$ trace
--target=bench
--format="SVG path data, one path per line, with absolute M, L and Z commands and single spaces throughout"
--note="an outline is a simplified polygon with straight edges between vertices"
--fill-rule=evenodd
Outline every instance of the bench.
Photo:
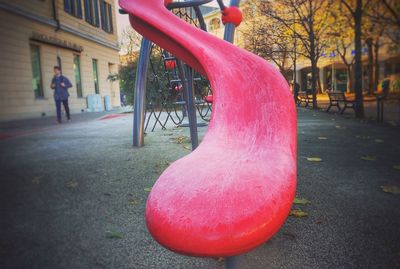
M 312 95 L 311 95 L 306 92 L 299 92 L 298 95 L 298 106 L 301 106 L 302 102 L 303 103 L 306 105 L 303 107 L 308 107 L 309 103 L 312 103 Z
M 400 96 L 396 95 L 397 94 L 381 93 L 377 93 L 376 96 L 377 117 L 377 122 L 379 123 L 383 123 L 384 121 L 384 103 L 385 101 L 394 100 L 399 102 L 400 104 Z
M 333 106 L 336 106 L 340 112 L 340 114 L 343 114 L 347 108 L 352 108 L 354 111 L 355 107 L 355 101 L 353 100 L 348 100 L 345 95 L 344 92 L 328 92 L 329 100 L 330 104 L 326 110 L 327 113 Z M 343 108 L 342 109 L 340 104 L 343 104 Z

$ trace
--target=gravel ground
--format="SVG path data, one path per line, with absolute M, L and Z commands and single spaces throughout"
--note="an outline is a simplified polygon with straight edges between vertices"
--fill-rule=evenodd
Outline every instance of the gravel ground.
M 172 253 L 157 244 L 147 232 L 144 217 L 145 203 L 149 188 L 153 185 L 158 176 L 169 163 L 189 153 L 189 144 L 176 138 L 190 135 L 188 128 L 169 128 L 148 133 L 145 139 L 146 146 L 142 148 L 132 148 L 131 143 L 132 114 L 105 120 L 84 120 L 48 128 L 44 125 L 34 132 L 23 135 L 0 140 L 0 268 L 204 268 L 209 269 L 224 268 L 223 262 L 213 259 L 191 258 Z M 289 217 L 280 231 L 268 242 L 250 253 L 238 257 L 238 269 L 291 268 L 400 268 L 400 195 L 382 192 L 381 186 L 400 186 L 400 171 L 392 167 L 400 164 L 399 127 L 360 122 L 353 119 L 328 113 L 298 108 L 298 196 L 312 201 L 307 205 L 295 205 L 294 208 L 300 208 L 309 215 L 303 218 Z M 322 162 L 309 162 L 306 157 L 320 157 Z M 200 138 L 204 135 L 206 127 L 201 127 Z

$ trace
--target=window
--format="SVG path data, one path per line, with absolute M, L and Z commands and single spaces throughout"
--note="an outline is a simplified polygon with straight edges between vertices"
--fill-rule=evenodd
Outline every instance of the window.
M 98 61 L 96 59 L 92 59 L 93 75 L 95 91 L 96 94 L 99 94 L 99 89 L 98 72 Z
M 103 0 L 100 0 L 100 4 L 101 20 L 102 28 L 105 32 L 112 33 L 113 33 L 113 25 L 112 8 L 111 4 L 108 3 Z
M 42 80 L 41 64 L 40 59 L 40 47 L 36 45 L 30 45 L 31 60 L 32 70 L 32 82 L 34 93 L 36 98 L 44 97 L 43 87 Z
M 84 0 L 85 18 L 86 21 L 92 25 L 98 27 L 99 25 L 99 12 L 98 1 L 100 0 Z
M 209 24 L 210 24 L 209 27 L 210 25 L 210 30 L 216 30 L 220 28 L 220 25 L 221 23 L 219 18 L 215 18 L 211 20 Z
M 81 18 L 82 18 L 82 5 L 81 0 L 64 0 L 64 11 L 76 17 Z
M 82 88 L 81 76 L 80 63 L 80 56 L 75 54 L 73 60 L 73 66 L 75 77 L 76 88 L 77 92 L 77 96 L 79 97 L 83 97 Z
M 60 70 L 62 74 L 62 64 L 60 56 L 57 56 L 57 65 L 60 69 Z

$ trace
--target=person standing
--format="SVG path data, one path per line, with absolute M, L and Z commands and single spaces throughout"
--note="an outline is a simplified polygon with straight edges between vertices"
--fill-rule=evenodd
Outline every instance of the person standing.
M 68 121 L 70 121 L 70 114 L 68 102 L 69 93 L 68 92 L 68 88 L 72 87 L 72 85 L 67 77 L 63 76 L 61 73 L 61 68 L 58 66 L 54 66 L 54 76 L 51 82 L 51 87 L 54 91 L 54 98 L 56 106 L 57 118 L 57 122 L 60 123 L 62 122 L 61 111 L 61 103 L 63 104 L 66 114 Z

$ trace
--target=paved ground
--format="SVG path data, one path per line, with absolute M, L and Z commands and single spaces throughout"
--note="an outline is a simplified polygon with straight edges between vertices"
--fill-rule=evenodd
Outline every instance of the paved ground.
M 131 147 L 131 113 L 124 116 L 102 120 L 78 121 L 49 128 L 45 127 L 24 135 L 0 139 L 0 268 L 194 268 L 215 269 L 224 267 L 222 262 L 212 259 L 189 258 L 169 252 L 153 241 L 146 230 L 144 216 L 145 202 L 149 189 L 169 162 L 189 153 L 188 144 L 176 143 L 177 138 L 188 135 L 188 130 L 183 128 L 158 130 L 146 136 L 146 146 L 140 149 Z M 382 192 L 381 186 L 388 185 L 400 186 L 400 171 L 392 167 L 400 164 L 399 127 L 365 123 L 339 116 L 300 108 L 298 114 L 298 195 L 312 201 L 309 205 L 293 207 L 302 208 L 310 216 L 303 218 L 289 217 L 284 226 L 272 240 L 250 253 L 239 257 L 239 269 L 290 268 L 400 268 L 400 195 Z M 306 157 L 321 157 L 323 162 L 309 162 Z M 361 160 L 362 156 L 370 156 L 374 161 Z M 203 135 L 206 127 L 199 132 Z

